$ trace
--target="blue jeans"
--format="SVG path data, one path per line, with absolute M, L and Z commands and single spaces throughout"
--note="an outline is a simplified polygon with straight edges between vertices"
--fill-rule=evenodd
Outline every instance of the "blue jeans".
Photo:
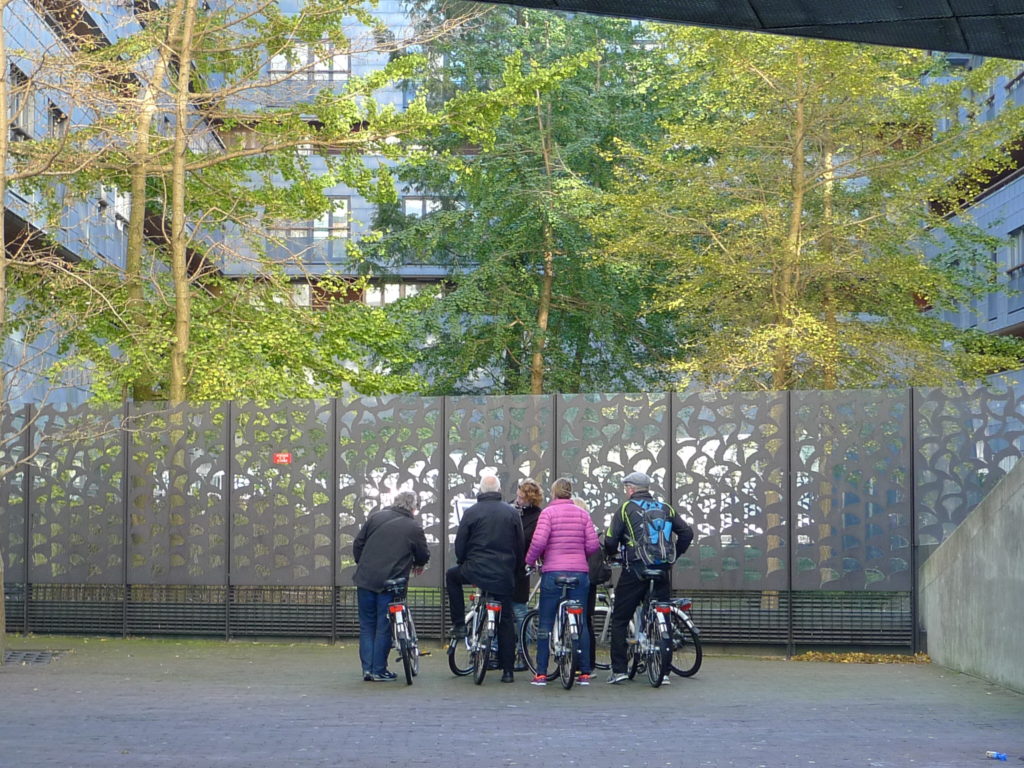
M 561 598 L 562 588 L 555 583 L 555 579 L 560 576 L 577 577 L 579 581 L 577 586 L 568 590 L 567 598 L 579 602 L 584 611 L 579 617 L 580 635 L 579 639 L 581 655 L 580 662 L 580 672 L 587 674 L 591 672 L 590 649 L 590 639 L 586 629 L 587 618 L 585 612 L 589 587 L 589 576 L 587 572 L 577 572 L 554 571 L 542 573 L 538 615 L 539 622 L 537 648 L 537 674 L 546 674 L 550 651 L 549 640 L 556 618 L 558 606 Z
M 379 675 L 387 671 L 388 656 L 391 646 L 391 633 L 388 606 L 392 599 L 392 594 L 388 592 L 377 593 L 363 588 L 357 588 L 358 611 L 360 628 L 359 643 L 359 653 L 364 675 L 367 673 Z

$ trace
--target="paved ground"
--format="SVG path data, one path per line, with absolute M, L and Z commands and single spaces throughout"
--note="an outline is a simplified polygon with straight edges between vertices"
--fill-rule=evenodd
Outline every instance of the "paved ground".
M 47 665 L 0 667 L 0 767 L 134 768 L 153 766 L 238 768 L 316 766 L 490 768 L 498 766 L 570 766 L 622 768 L 732 766 L 746 768 L 995 766 L 983 756 L 987 749 L 1009 753 L 1009 765 L 1024 766 L 1024 696 L 932 665 L 829 664 L 708 655 L 698 676 L 655 691 L 640 681 L 622 687 L 599 684 L 566 692 L 557 684 L 542 688 L 530 686 L 524 673 L 510 686 L 489 675 L 483 686 L 452 676 L 439 649 L 425 659 L 415 685 L 362 682 L 354 643 L 341 645 L 11 636 L 8 649 L 68 649 L 72 652 Z

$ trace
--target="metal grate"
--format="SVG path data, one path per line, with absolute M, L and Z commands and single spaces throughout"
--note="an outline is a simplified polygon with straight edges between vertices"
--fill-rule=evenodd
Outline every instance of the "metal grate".
M 58 659 L 64 654 L 68 652 L 67 650 L 9 650 L 4 653 L 4 661 L 5 665 L 19 665 L 23 666 L 36 665 L 43 665 Z

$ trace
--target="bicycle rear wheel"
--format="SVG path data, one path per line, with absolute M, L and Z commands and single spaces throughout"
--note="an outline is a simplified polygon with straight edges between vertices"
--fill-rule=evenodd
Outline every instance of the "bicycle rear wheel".
M 665 676 L 670 673 L 672 654 L 671 641 L 667 639 L 660 639 L 646 652 L 646 672 L 650 685 L 656 688 L 661 686 Z
M 597 606 L 592 617 L 594 632 L 594 645 L 593 649 L 594 657 L 594 668 L 605 670 L 611 668 L 610 640 L 610 620 L 611 612 L 607 606 Z
M 491 651 L 491 644 L 492 636 L 490 631 L 483 627 L 479 633 L 478 640 L 474 643 L 473 658 L 473 677 L 475 684 L 481 685 L 486 675 Z
M 573 637 L 573 625 L 568 615 L 563 615 L 560 628 L 560 646 L 556 652 L 556 662 L 561 683 L 566 690 L 571 689 L 575 681 L 575 675 L 578 667 L 579 651 L 579 637 Z
M 460 676 L 469 675 L 473 670 L 473 660 L 471 652 L 470 638 L 460 639 L 452 638 L 449 645 L 448 654 L 449 667 L 454 674 Z M 465 618 L 465 625 L 471 631 L 475 620 L 475 611 L 469 611 Z
M 402 639 L 400 642 L 400 652 L 404 674 L 407 685 L 412 685 L 413 681 L 413 649 L 408 639 Z
M 682 677 L 689 677 L 695 675 L 700 668 L 702 661 L 702 647 L 700 635 L 694 632 L 679 611 L 674 610 L 671 615 L 672 641 L 672 659 L 671 670 Z
M 419 670 L 419 664 L 420 654 L 417 637 L 411 611 L 407 611 L 408 637 L 409 646 L 411 650 L 411 671 L 413 676 L 418 676 Z

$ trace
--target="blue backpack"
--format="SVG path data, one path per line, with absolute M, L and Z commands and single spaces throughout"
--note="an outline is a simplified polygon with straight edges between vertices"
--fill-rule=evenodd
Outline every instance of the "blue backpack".
M 674 563 L 676 556 L 676 535 L 672 526 L 672 519 L 676 513 L 672 507 L 665 503 L 651 499 L 632 499 L 623 504 L 621 512 L 629 533 L 631 546 L 642 563 L 649 567 L 662 567 Z M 632 516 L 627 510 L 630 504 L 635 505 L 635 512 Z M 637 518 L 638 525 L 634 529 L 633 518 Z

